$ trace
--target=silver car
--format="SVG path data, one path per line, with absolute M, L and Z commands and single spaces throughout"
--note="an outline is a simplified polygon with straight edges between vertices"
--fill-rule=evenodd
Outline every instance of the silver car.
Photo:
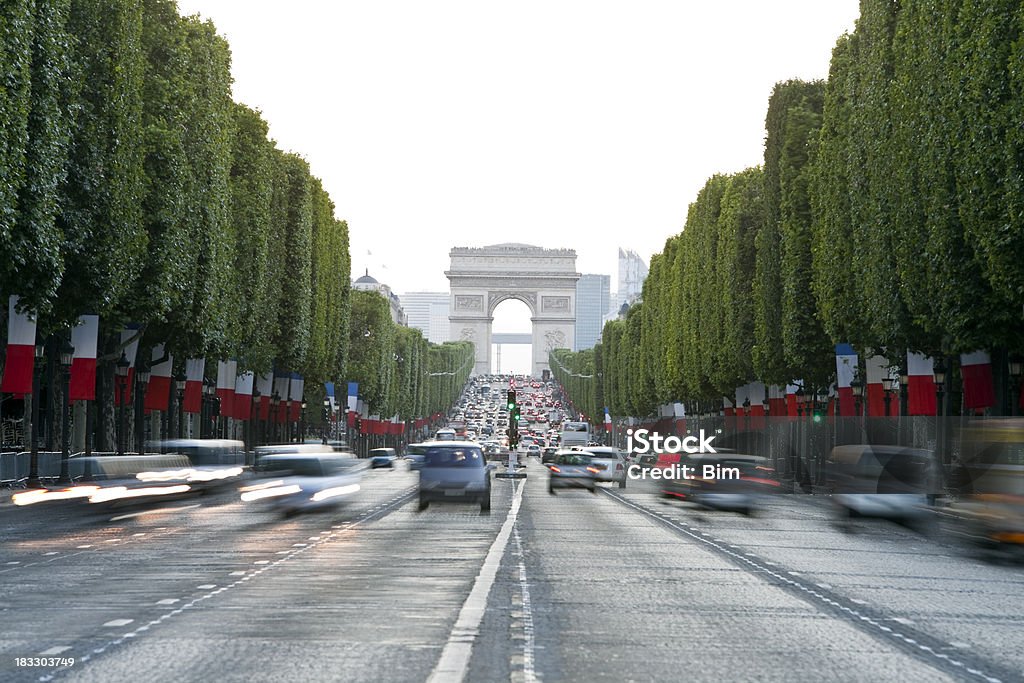
M 491 473 L 495 466 L 486 462 L 482 448 L 475 443 L 463 441 L 436 441 L 410 445 L 409 452 L 423 459 L 411 462 L 411 468 L 419 471 L 419 510 L 425 510 L 431 502 L 466 501 L 479 503 L 482 512 L 489 512 L 491 502 Z
M 331 453 L 268 454 L 257 461 L 257 470 L 261 477 L 261 481 L 242 488 L 241 500 L 248 502 L 261 501 L 266 505 L 282 511 L 286 517 L 303 510 L 337 505 L 348 500 L 360 490 L 362 474 L 365 466 L 353 457 Z
M 596 476 L 599 471 L 592 463 L 594 457 L 587 453 L 575 451 L 560 451 L 548 466 L 550 474 L 548 492 L 555 495 L 557 488 L 584 488 L 596 494 Z

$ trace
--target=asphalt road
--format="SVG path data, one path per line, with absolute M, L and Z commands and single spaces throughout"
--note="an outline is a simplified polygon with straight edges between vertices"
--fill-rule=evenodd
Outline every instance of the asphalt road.
M 632 482 L 625 490 L 547 492 L 545 469 L 531 462 L 527 480 L 495 479 L 491 514 L 467 504 L 435 505 L 418 513 L 412 493 L 417 474 L 403 470 L 369 472 L 357 500 L 338 510 L 283 519 L 226 494 L 176 502 L 139 514 L 84 514 L 69 506 L 0 507 L 0 681 L 740 681 L 1024 681 L 1024 572 L 1020 565 L 984 564 L 939 538 L 929 539 L 891 524 L 861 522 L 844 531 L 834 525 L 827 501 L 797 496 L 780 497 L 758 517 L 702 512 L 660 498 L 652 485 Z

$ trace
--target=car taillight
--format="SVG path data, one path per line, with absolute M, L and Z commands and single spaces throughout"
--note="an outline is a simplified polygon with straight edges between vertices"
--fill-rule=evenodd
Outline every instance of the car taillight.
M 562 471 L 557 466 L 552 465 L 551 464 L 550 469 L 552 472 L 560 473 Z
M 595 474 L 599 473 L 601 471 L 594 467 L 586 467 L 586 470 Z

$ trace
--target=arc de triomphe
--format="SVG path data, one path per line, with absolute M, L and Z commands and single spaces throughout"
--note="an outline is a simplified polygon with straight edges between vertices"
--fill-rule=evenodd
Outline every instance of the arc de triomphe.
M 549 249 L 521 244 L 507 243 L 478 248 L 456 247 L 450 251 L 451 267 L 445 273 L 450 281 L 450 322 L 452 339 L 474 342 L 476 356 L 474 374 L 490 373 L 491 329 L 494 309 L 506 299 L 519 299 L 530 308 L 532 315 L 532 375 L 539 378 L 548 367 L 548 354 L 554 348 L 573 348 L 576 313 L 576 283 L 580 276 L 576 269 L 576 252 L 570 249 Z

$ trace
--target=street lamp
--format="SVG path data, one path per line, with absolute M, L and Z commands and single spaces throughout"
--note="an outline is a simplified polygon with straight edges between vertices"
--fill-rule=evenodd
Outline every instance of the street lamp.
M 802 417 L 804 413 L 804 407 L 806 400 L 806 396 L 802 386 L 798 386 L 795 392 L 798 416 Z
M 74 348 L 66 339 L 60 350 L 60 360 L 63 389 L 61 397 L 62 401 L 61 463 L 59 483 L 66 484 L 71 483 L 69 472 L 70 448 L 70 424 L 71 416 L 69 396 L 70 390 L 70 377 Z
M 945 364 L 941 355 L 933 365 L 933 379 L 935 384 L 936 398 L 936 449 L 943 464 L 946 460 L 944 450 L 943 427 L 944 427 L 942 418 L 945 412 L 943 402 L 947 372 Z
M 30 488 L 41 488 L 41 482 L 39 478 L 38 459 L 38 445 L 40 426 L 40 377 L 42 373 L 45 348 L 43 344 L 36 342 L 34 350 L 32 408 L 31 412 L 32 418 L 30 433 L 30 458 L 29 473 L 26 485 Z
M 180 372 L 174 378 L 176 391 L 175 396 L 178 401 L 178 438 L 183 438 L 184 432 L 184 413 L 183 409 L 184 395 L 187 379 L 186 375 Z
M 1019 411 L 1019 401 L 1021 377 L 1024 372 L 1024 363 L 1020 356 L 1013 355 L 1008 358 L 1008 372 L 1010 380 L 1011 400 L 1011 407 L 1010 414 L 1016 416 Z
M 145 431 L 144 408 L 145 394 L 151 375 L 150 366 L 141 364 L 137 369 L 135 387 L 136 396 L 135 405 L 136 412 L 135 419 L 136 427 L 137 449 L 140 454 L 145 453 L 144 443 Z
M 890 406 L 892 394 L 895 391 L 897 380 L 888 375 L 882 378 L 884 404 L 886 417 L 890 416 Z
M 909 398 L 909 371 L 905 357 L 901 362 L 899 371 L 900 409 L 900 416 L 909 414 L 908 402 Z
M 278 412 L 278 408 L 280 404 L 280 397 L 276 390 L 274 391 L 271 397 L 271 411 L 270 415 L 271 423 L 271 431 L 273 440 L 277 441 L 277 434 L 278 428 L 277 426 L 279 417 Z
M 251 445 L 253 447 L 259 443 L 261 429 L 260 428 L 259 409 L 261 393 L 258 389 L 254 388 L 252 394 L 252 405 L 250 408 L 250 417 L 248 423 Z
M 851 387 L 855 403 L 855 414 L 858 416 L 862 415 L 863 409 L 864 384 L 858 374 L 851 382 Z
M 128 373 L 130 365 L 123 349 L 119 359 L 115 365 L 115 373 L 120 395 L 118 422 L 119 425 L 118 432 L 117 455 L 124 455 L 126 438 L 125 409 L 127 398 Z

